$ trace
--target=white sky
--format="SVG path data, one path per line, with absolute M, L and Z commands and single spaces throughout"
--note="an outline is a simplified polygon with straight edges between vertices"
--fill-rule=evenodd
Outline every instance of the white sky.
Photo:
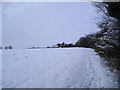
M 2 46 L 2 3 L 0 1 L 0 46 Z
M 16 2 L 6 3 L 4 1 L 3 6 L 3 20 L 2 24 L 3 38 L 3 46 L 10 45 L 11 45 L 16 48 L 23 48 L 35 46 L 51 46 L 59 42 L 75 43 L 80 37 L 85 35 L 86 34 L 98 31 L 99 30 L 96 25 L 95 23 L 95 19 L 97 16 L 97 14 L 94 6 L 92 6 L 92 4 L 88 2 L 74 2 L 76 3 L 70 2 L 63 3 L 61 2 L 48 2 L 44 3 L 40 2 L 32 3 L 34 2 L 28 3 L 27 2 L 21 3 Z

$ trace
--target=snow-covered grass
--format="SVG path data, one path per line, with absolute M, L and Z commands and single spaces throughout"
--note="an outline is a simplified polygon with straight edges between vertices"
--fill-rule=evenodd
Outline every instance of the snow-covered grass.
M 93 49 L 85 48 L 51 48 L 47 49 L 21 49 L 3 50 L 3 55 L 2 68 L 3 66 L 2 75 L 3 75 L 2 79 L 2 84 L 3 88 L 104 88 L 111 88 L 118 87 L 116 82 L 114 80 L 115 75 L 108 70 L 107 69 L 106 71 L 107 67 L 104 67 L 101 62 L 101 58 L 98 56 L 96 54 Z
M 2 50 L 0 48 L 0 89 L 2 89 Z

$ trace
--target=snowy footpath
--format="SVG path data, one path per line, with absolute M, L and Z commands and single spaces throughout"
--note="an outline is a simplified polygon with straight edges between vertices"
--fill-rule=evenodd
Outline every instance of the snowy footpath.
M 118 87 L 117 85 L 116 78 L 115 74 L 110 72 L 108 67 L 105 66 L 102 59 L 97 55 L 96 54 L 93 49 L 85 48 L 50 48 L 48 49 L 23 49 L 3 50 L 2 65 L 2 87 L 5 88 L 114 88 Z

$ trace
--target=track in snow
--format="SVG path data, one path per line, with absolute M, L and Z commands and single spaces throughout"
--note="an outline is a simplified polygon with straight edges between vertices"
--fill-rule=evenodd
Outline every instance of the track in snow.
M 114 74 L 112 73 L 108 70 L 101 65 L 101 58 L 98 56 L 96 54 L 93 49 L 79 48 L 56 48 L 52 49 L 27 50 L 25 49 L 7 50 L 3 50 L 3 63 L 2 61 L 3 68 L 2 72 L 3 76 L 2 84 L 3 88 L 104 88 L 112 88 L 117 87 L 117 83 L 115 82 L 114 81 Z

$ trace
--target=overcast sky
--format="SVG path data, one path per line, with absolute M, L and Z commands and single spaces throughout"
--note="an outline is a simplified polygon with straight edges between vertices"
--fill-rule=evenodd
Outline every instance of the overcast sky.
M 59 3 L 55 2 L 43 3 L 42 2 L 38 3 L 39 2 L 33 3 L 34 2 L 28 3 L 26 2 L 22 3 L 18 3 L 14 2 L 12 3 L 3 3 L 3 23 L 2 21 L 3 27 L 3 46 L 10 45 L 11 45 L 16 48 L 23 48 L 35 46 L 51 46 L 59 42 L 75 43 L 78 39 L 86 34 L 98 31 L 98 29 L 95 23 L 95 19 L 97 16 L 97 14 L 94 6 L 92 6 L 92 4 L 88 2 L 80 2 L 72 3 L 74 2 L 67 3 L 69 2 Z

